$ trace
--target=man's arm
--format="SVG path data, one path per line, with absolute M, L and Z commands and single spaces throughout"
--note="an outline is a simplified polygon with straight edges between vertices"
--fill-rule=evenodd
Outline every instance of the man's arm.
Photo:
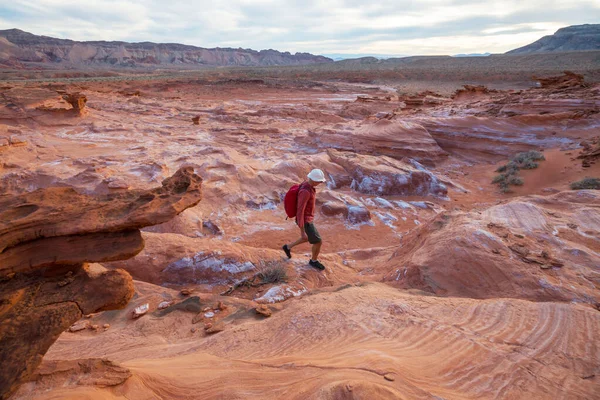
M 305 190 L 300 190 L 298 193 L 298 200 L 297 205 L 296 220 L 302 232 L 304 231 L 304 227 L 305 221 L 304 216 L 306 207 L 310 197 L 310 194 Z

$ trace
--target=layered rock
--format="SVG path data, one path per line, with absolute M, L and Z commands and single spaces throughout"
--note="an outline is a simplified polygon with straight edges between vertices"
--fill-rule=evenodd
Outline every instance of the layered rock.
M 87 98 L 84 94 L 77 92 L 78 93 L 63 94 L 63 99 L 69 103 L 74 111 L 79 114 L 83 113 L 85 106 L 87 102 Z
M 164 181 L 161 188 L 123 192 L 112 195 L 92 197 L 81 194 L 70 188 L 54 188 L 40 189 L 17 197 L 1 196 L 0 201 L 0 327 L 0 354 L 4 367 L 0 373 L 0 398 L 4 399 L 16 389 L 17 385 L 31 375 L 50 346 L 60 334 L 84 315 L 99 311 L 123 308 L 133 296 L 134 291 L 131 276 L 123 270 L 107 270 L 99 264 L 86 264 L 92 262 L 127 259 L 143 249 L 144 244 L 139 228 L 164 222 L 201 200 L 201 179 L 190 167 L 181 169 Z
M 364 154 L 383 155 L 395 158 L 410 157 L 422 162 L 432 164 L 447 157 L 447 153 L 441 149 L 426 129 L 422 126 L 414 122 L 392 121 L 382 119 L 374 123 L 365 124 L 354 130 L 322 130 L 309 132 L 309 139 L 321 148 L 332 148 Z
M 600 194 L 592 190 L 570 192 L 562 192 L 549 197 L 534 196 L 518 198 L 508 203 L 495 206 L 481 212 L 443 214 L 403 238 L 404 245 L 395 252 L 388 264 L 389 269 L 386 280 L 402 288 L 418 288 L 446 296 L 463 296 L 475 298 L 510 297 L 539 301 L 572 301 L 594 304 L 599 301 L 598 292 L 600 285 L 597 269 L 600 264 Z
M 132 297 L 134 292 L 131 276 L 123 270 L 109 271 L 97 265 L 70 265 L 67 273 L 49 277 L 42 274 L 20 274 L 2 284 L 0 288 L 0 357 L 3 361 L 4 368 L 0 372 L 0 398 L 4 399 L 35 371 L 49 347 L 55 342 L 58 336 L 84 315 L 99 311 L 123 308 Z M 54 265 L 52 269 L 57 270 L 58 266 Z
M 328 154 L 333 162 L 342 166 L 353 179 L 351 187 L 361 193 L 377 195 L 400 195 L 409 196 L 413 195 L 445 197 L 448 191 L 446 185 L 434 174 L 412 159 L 397 160 L 386 156 L 377 157 L 333 150 L 329 150 Z
M 512 118 L 495 118 L 468 116 L 460 117 L 429 118 L 418 121 L 429 131 L 440 147 L 451 154 L 460 156 L 469 159 L 492 161 L 498 161 L 519 152 L 536 149 L 557 147 L 573 142 L 566 137 L 558 137 L 551 134 L 553 128 L 539 124 L 530 123 Z
M 569 88 L 575 88 L 584 87 L 584 75 L 574 73 L 569 71 L 565 71 L 563 75 L 555 76 L 544 78 L 535 78 L 542 88 L 562 89 Z

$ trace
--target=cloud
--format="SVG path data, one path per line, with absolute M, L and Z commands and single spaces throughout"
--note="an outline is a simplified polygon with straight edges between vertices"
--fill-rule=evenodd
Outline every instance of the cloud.
M 482 52 L 504 52 L 527 44 L 564 26 L 597 22 L 595 16 L 600 15 L 600 0 L 572 0 L 568 2 L 551 0 L 508 0 L 484 2 L 472 0 L 380 0 L 371 4 L 362 0 L 214 0 L 208 1 L 170 0 L 167 7 L 163 0 L 89 0 L 83 3 L 75 0 L 21 0 L 0 5 L 0 29 L 19 28 L 33 33 L 77 40 L 108 40 L 174 42 L 206 47 L 237 47 L 259 49 L 275 48 L 282 51 L 322 53 L 448 54 Z

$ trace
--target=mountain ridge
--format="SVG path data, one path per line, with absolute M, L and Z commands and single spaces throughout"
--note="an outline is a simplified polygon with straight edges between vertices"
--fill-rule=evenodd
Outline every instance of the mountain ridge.
M 237 48 L 208 48 L 176 43 L 170 43 L 107 41 L 78 41 L 34 34 L 14 28 L 0 31 L 0 38 L 6 39 L 0 43 L 0 64 L 11 64 L 27 62 L 58 63 L 81 65 L 97 65 L 108 64 L 114 66 L 163 65 L 178 64 L 185 64 L 211 66 L 254 66 L 299 65 L 334 62 L 328 57 L 298 52 L 294 54 L 271 49 L 258 50 Z
M 507 52 L 504 54 L 525 54 L 555 52 L 579 51 L 600 50 L 600 24 L 585 24 L 581 25 L 574 25 L 558 29 L 553 35 L 547 35 L 528 45 Z

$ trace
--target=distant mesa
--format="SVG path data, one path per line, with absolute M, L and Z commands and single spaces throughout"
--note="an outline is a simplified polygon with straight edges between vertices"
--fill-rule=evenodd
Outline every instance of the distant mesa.
M 551 35 L 545 36 L 531 44 L 510 51 L 505 54 L 528 54 L 535 53 L 558 52 L 581 51 L 600 50 L 600 24 L 585 24 L 583 25 L 575 25 L 559 29 L 555 34 Z
M 299 65 L 334 62 L 331 58 L 305 53 L 297 53 L 293 54 L 270 49 L 258 51 L 250 49 L 216 48 L 210 49 L 174 43 L 156 43 L 148 42 L 132 43 L 116 41 L 87 41 L 83 42 L 37 35 L 17 29 L 0 30 L 0 64 L 12 66 L 22 63 L 45 63 L 75 66 L 96 66 L 101 65 L 119 67 L 181 65 L 212 66 L 256 66 Z

